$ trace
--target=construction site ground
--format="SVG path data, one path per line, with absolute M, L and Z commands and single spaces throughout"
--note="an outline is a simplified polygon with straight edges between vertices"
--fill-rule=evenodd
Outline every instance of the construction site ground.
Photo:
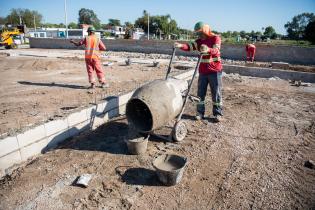
M 104 90 L 97 88 L 92 95 L 88 89 L 89 85 L 82 50 L 38 49 L 18 49 L 16 50 L 0 50 L 0 57 L 0 136 L 5 136 L 21 132 L 41 123 L 55 119 L 64 117 L 70 113 L 77 111 L 92 104 L 99 102 L 110 96 L 122 94 L 132 90 L 145 82 L 164 77 L 170 57 L 169 55 L 155 54 L 150 55 L 138 53 L 116 52 L 105 52 L 103 62 L 108 62 L 113 65 L 108 66 L 104 66 L 105 75 L 110 87 Z M 252 66 L 269 67 L 271 63 L 257 62 L 247 64 L 243 61 L 224 60 L 224 63 L 231 64 Z M 290 69 L 301 71 L 315 72 L 315 66 L 290 65 Z M 195 58 L 179 56 L 175 61 L 184 62 L 184 65 L 194 66 Z M 126 66 L 124 61 L 129 58 L 143 61 L 134 63 L 130 66 Z M 183 72 L 186 68 L 175 68 L 173 72 L 175 74 Z M 160 64 L 157 68 L 152 66 L 153 61 L 159 61 Z M 174 65 L 182 67 L 182 62 Z
M 222 122 L 214 123 L 211 117 L 211 102 L 209 92 L 206 100 L 207 118 L 201 121 L 194 121 L 195 107 L 194 102 L 189 102 L 183 117 L 188 127 L 188 136 L 180 143 L 165 142 L 151 135 L 146 155 L 129 155 L 124 141 L 128 133 L 128 125 L 126 119 L 122 116 L 100 127 L 94 131 L 87 131 L 62 143 L 57 148 L 35 157 L 0 181 L 0 209 L 163 209 L 315 209 L 315 175 L 314 164 L 304 164 L 308 161 L 315 162 L 315 98 L 314 87 L 294 87 L 287 81 L 274 78 L 268 79 L 244 77 L 237 75 L 225 75 L 223 82 L 224 117 Z M 162 62 L 158 69 L 148 64 L 134 64 L 126 67 L 123 61 L 126 56 L 120 53 L 121 62 L 116 62 L 111 66 L 103 67 L 111 88 L 104 90 L 97 88 L 93 94 L 87 92 L 88 83 L 83 60 L 74 56 L 66 58 L 18 57 L 1 57 L 1 98 L 1 132 L 16 132 L 26 126 L 50 119 L 57 118 L 107 97 L 132 90 L 144 82 L 164 77 L 168 62 Z M 173 153 L 189 158 L 183 178 L 178 185 L 170 187 L 163 186 L 158 180 L 151 162 L 158 154 Z M 94 174 L 87 188 L 78 187 L 74 183 L 77 177 L 86 173 Z M 160 128 L 156 133 L 168 135 L 170 128 Z M 196 81 L 191 92 L 196 94 Z
M 51 120 L 64 117 L 70 113 L 100 102 L 107 97 L 122 94 L 135 89 L 145 82 L 165 77 L 166 63 L 162 63 L 157 67 L 153 67 L 152 63 L 144 64 L 138 63 L 134 63 L 130 66 L 126 66 L 125 61 L 126 57 L 106 56 L 102 62 L 109 62 L 114 65 L 103 67 L 106 79 L 110 87 L 106 89 L 96 88 L 93 94 L 88 90 L 89 84 L 82 50 L 78 51 L 53 50 L 27 49 L 6 52 L 19 53 L 23 55 L 8 56 L 4 52 L 0 57 L 0 126 L 0 134 L 6 135 L 21 132 L 35 125 Z M 179 70 L 173 72 L 179 72 Z

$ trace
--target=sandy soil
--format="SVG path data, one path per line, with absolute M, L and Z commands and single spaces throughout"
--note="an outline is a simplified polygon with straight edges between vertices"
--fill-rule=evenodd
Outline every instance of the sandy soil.
M 194 121 L 195 107 L 194 103 L 189 103 L 183 117 L 189 128 L 189 133 L 183 142 L 176 144 L 162 141 L 154 137 L 150 138 L 147 154 L 139 156 L 128 155 L 124 139 L 127 135 L 128 127 L 125 119 L 117 119 L 99 128 L 93 132 L 86 132 L 65 142 L 57 148 L 33 159 L 0 182 L 0 209 L 196 209 L 315 209 L 315 170 L 304 166 L 305 161 L 315 159 L 315 94 L 302 87 L 292 87 L 287 81 L 260 79 L 231 75 L 224 78 L 224 98 L 225 114 L 224 121 L 215 124 L 210 117 L 203 121 Z M 158 181 L 151 163 L 155 156 L 168 152 L 188 157 L 188 163 L 182 180 L 177 186 L 165 187 Z M 76 177 L 84 173 L 94 174 L 88 188 L 81 188 L 73 184 Z M 157 132 L 168 134 L 169 129 L 164 128 Z M 210 97 L 207 97 L 207 108 L 211 107 Z M 192 91 L 196 93 L 196 85 Z
M 99 102 L 107 97 L 120 94 L 125 93 L 134 89 L 145 82 L 164 77 L 167 68 L 166 64 L 162 64 L 157 67 L 153 67 L 149 64 L 134 64 L 127 66 L 122 62 L 116 62 L 111 66 L 104 66 L 105 75 L 110 87 L 104 90 L 97 87 L 92 95 L 87 89 L 89 86 L 84 59 L 62 58 L 18 57 L 10 57 L 0 56 L 0 126 L 0 134 L 20 132 L 30 127 L 43 122 L 68 115 L 71 112 L 77 111 L 83 107 L 87 107 L 96 102 Z M 109 59 L 103 59 L 104 62 Z M 176 74 L 179 70 L 173 72 Z
M 120 62 L 116 62 L 111 66 L 104 66 L 105 74 L 111 88 L 104 90 L 97 88 L 93 94 L 88 93 L 87 87 L 89 86 L 86 73 L 82 50 L 26 49 L 20 49 L 16 50 L 0 50 L 0 139 L 8 135 L 18 133 L 29 128 L 47 121 L 67 116 L 69 113 L 77 111 L 94 103 L 99 102 L 105 98 L 114 95 L 125 93 L 137 87 L 145 82 L 164 77 L 168 63 L 169 55 L 132 53 L 124 52 L 105 52 L 106 58 L 102 61 L 116 61 L 111 58 L 120 58 Z M 157 59 L 164 60 L 157 69 L 148 64 L 134 64 L 126 67 L 123 61 L 128 57 L 132 58 L 153 59 Z M 311 66 L 294 66 L 295 70 L 315 72 L 315 68 Z M 37 55 L 37 57 L 25 56 L 9 57 L 6 56 L 8 52 L 15 53 L 19 53 L 23 55 L 32 54 Z M 188 61 L 193 61 L 195 58 L 179 56 L 175 60 Z M 224 63 L 242 65 L 246 62 L 225 60 Z M 270 65 L 267 63 L 262 63 L 256 62 L 253 64 L 245 64 L 266 67 Z M 47 57 L 38 57 L 39 56 L 49 56 Z

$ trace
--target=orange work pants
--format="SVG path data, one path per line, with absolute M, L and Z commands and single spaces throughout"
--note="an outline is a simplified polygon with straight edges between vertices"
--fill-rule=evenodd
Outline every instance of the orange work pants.
M 94 84 L 95 82 L 94 75 L 93 77 L 93 72 L 95 71 L 99 82 L 101 83 L 105 83 L 105 77 L 103 72 L 102 67 L 100 60 L 101 59 L 96 58 L 93 58 L 89 59 L 85 59 L 87 71 L 88 75 L 89 83 Z

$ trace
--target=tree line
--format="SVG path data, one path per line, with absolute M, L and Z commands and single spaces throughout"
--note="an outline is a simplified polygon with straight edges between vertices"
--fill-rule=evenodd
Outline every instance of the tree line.
M 78 13 L 78 23 L 72 22 L 68 24 L 68 28 L 74 29 L 79 28 L 80 24 L 87 24 L 92 25 L 97 29 L 108 29 L 112 26 L 123 26 L 130 30 L 134 28 L 142 28 L 146 33 L 148 29 L 148 19 L 149 21 L 149 29 L 150 33 L 160 35 L 172 35 L 177 36 L 180 34 L 186 34 L 193 37 L 193 31 L 185 29 L 179 27 L 175 19 L 172 18 L 170 14 L 164 15 L 151 15 L 146 11 L 144 9 L 142 16 L 136 19 L 134 23 L 126 22 L 123 25 L 119 19 L 109 19 L 107 23 L 102 23 L 93 10 L 81 8 Z M 315 15 L 312 13 L 303 13 L 293 17 L 291 21 L 287 22 L 284 26 L 287 32 L 287 36 L 284 38 L 296 40 L 308 40 L 315 44 Z M 37 26 L 38 27 L 67 27 L 62 23 L 43 23 L 43 16 L 38 11 L 26 9 L 12 9 L 7 17 L 0 17 L 0 24 L 8 24 L 17 25 L 21 23 L 30 28 Z M 239 36 L 245 38 L 263 36 L 273 39 L 278 38 L 283 38 L 284 36 L 276 33 L 275 29 L 271 26 L 267 26 L 260 31 L 253 31 L 249 32 L 241 31 L 227 31 L 222 33 L 215 31 L 216 33 L 220 33 L 222 37 L 227 38 L 235 37 Z

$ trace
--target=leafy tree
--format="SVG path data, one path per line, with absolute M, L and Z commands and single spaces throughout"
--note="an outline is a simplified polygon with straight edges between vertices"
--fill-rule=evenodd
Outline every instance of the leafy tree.
M 309 22 L 305 29 L 305 39 L 313 43 L 314 45 L 315 43 L 315 20 L 314 20 L 310 22 Z
M 176 34 L 177 32 L 177 22 L 173 19 L 171 19 L 168 25 L 169 25 L 169 31 L 170 29 L 169 33 L 171 34 L 172 33 Z
M 2 17 L 0 17 L 0 24 L 4 24 L 2 25 L 6 24 L 6 18 Z
M 277 35 L 274 28 L 272 26 L 268 26 L 265 28 L 264 35 L 264 36 L 274 39 L 278 36 Z
M 66 28 L 66 25 L 64 23 L 60 23 L 56 25 L 58 26 L 56 27 L 61 28 Z
M 232 36 L 232 32 L 230 31 L 226 31 L 228 32 L 223 32 L 222 35 L 222 37 L 227 38 L 233 37 Z
M 113 26 L 121 26 L 120 20 L 118 19 L 109 19 L 109 21 L 108 25 Z
M 53 23 L 45 23 L 41 25 L 42 27 L 47 28 L 65 28 L 66 27 L 65 24 L 61 23 L 57 24 Z
M 137 27 L 141 28 L 145 31 L 147 31 L 148 23 L 148 15 L 149 15 L 145 9 L 143 12 L 143 16 L 139 18 L 135 21 L 135 27 Z
M 256 35 L 255 31 L 253 29 L 249 34 L 250 37 L 255 37 Z
M 166 35 L 168 35 L 172 33 L 174 34 L 178 34 L 179 33 L 177 25 L 177 22 L 173 19 L 172 19 L 170 15 L 163 15 L 161 16 L 150 16 L 149 24 L 150 29 L 150 33 L 156 33 L 154 34 L 162 33 Z M 147 31 L 148 27 L 148 15 L 149 15 L 144 9 L 143 14 L 143 16 L 139 18 L 135 21 L 135 27 L 137 27 L 141 28 L 145 31 Z
M 96 29 L 100 29 L 101 27 L 100 21 L 97 16 L 94 12 L 94 11 L 89 9 L 83 8 L 82 7 L 79 11 L 79 18 L 78 20 L 79 24 L 84 24 L 93 25 Z
M 247 33 L 243 30 L 241 31 L 240 31 L 239 35 L 243 38 L 245 38 L 246 34 Z
M 177 32 L 181 37 L 187 39 L 185 38 L 190 38 L 194 36 L 194 32 L 190 30 L 179 28 L 178 27 Z
M 133 24 L 130 22 L 125 22 L 124 25 L 126 28 L 130 28 L 130 29 L 134 28 L 134 24 Z
M 109 32 L 103 32 L 103 36 L 106 37 L 110 37 L 111 35 L 111 33 Z
M 232 33 L 232 37 L 237 37 L 240 33 L 236 31 L 233 31 Z
M 125 22 L 124 27 L 125 25 L 125 32 L 124 39 L 130 39 L 132 35 L 132 31 L 134 27 L 134 26 L 133 24 L 129 22 Z
M 110 29 L 110 26 L 107 24 L 101 24 L 101 29 L 107 30 L 105 29 Z
M 286 28 L 288 35 L 289 38 L 297 40 L 303 38 L 305 29 L 309 22 L 315 20 L 315 18 L 314 13 L 303 13 L 293 17 L 291 22 L 287 22 L 284 26 Z
M 56 28 L 57 26 L 57 24 L 51 23 L 44 23 L 40 26 L 46 28 Z
M 68 28 L 73 29 L 78 29 L 79 28 L 77 23 L 71 22 L 70 24 L 69 22 Z
M 26 25 L 28 27 L 34 27 L 34 18 L 36 26 L 40 26 L 42 21 L 42 15 L 37 11 L 32 11 L 28 9 L 11 9 L 10 13 L 6 18 L 6 22 L 9 24 L 17 25 L 20 24 L 20 17 L 22 22 L 22 23 Z

